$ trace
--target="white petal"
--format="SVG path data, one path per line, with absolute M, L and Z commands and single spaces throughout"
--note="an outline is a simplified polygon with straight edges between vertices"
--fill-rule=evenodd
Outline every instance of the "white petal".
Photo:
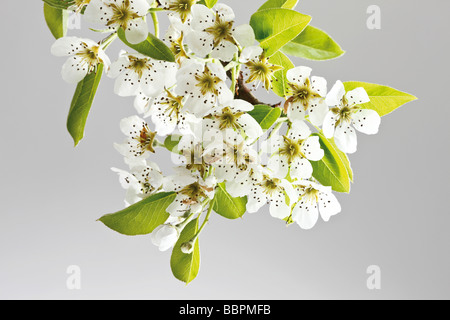
M 341 206 L 335 195 L 331 193 L 323 193 L 323 192 L 319 194 L 319 208 L 320 214 L 322 218 L 324 221 L 328 222 L 332 216 L 336 215 L 341 212 Z
M 306 114 L 305 108 L 301 102 L 290 102 L 287 111 L 287 116 L 288 118 L 291 122 L 296 121 L 301 121 L 305 120 Z
M 312 229 L 316 224 L 318 220 L 319 215 L 317 203 L 312 203 L 309 201 L 302 200 L 294 207 L 292 215 L 293 220 L 297 222 L 299 226 L 303 229 L 308 230 Z
M 220 78 L 222 81 L 226 81 L 227 79 L 227 75 L 225 69 L 220 65 L 216 63 L 207 63 L 206 66 L 209 70 L 212 76 Z
M 257 139 L 261 136 L 263 135 L 263 131 L 260 125 L 253 117 L 248 114 L 244 114 L 238 118 L 237 121 L 251 141 L 253 141 Z
M 138 44 L 146 40 L 149 32 L 147 23 L 144 19 L 140 18 L 139 18 L 132 20 L 127 27 L 125 31 L 125 35 L 128 42 L 132 44 Z
M 379 127 L 381 123 L 381 118 L 377 112 L 373 110 L 367 109 L 360 109 L 353 114 L 352 118 L 354 127 L 359 131 L 366 134 L 370 135 L 377 134 L 379 130 Z
M 350 125 L 346 121 L 337 126 L 334 137 L 335 137 L 335 141 L 336 145 L 339 149 L 345 153 L 351 154 L 357 152 L 357 137 L 355 129 Z
M 225 62 L 229 62 L 229 61 L 233 60 L 234 56 L 238 51 L 238 48 L 232 43 L 226 40 L 220 42 L 218 46 L 217 46 L 212 50 L 211 55 L 214 59 L 215 58 L 219 59 Z
M 76 84 L 85 78 L 89 71 L 87 66 L 81 57 L 76 56 L 74 57 L 70 57 L 62 67 L 62 76 L 65 81 L 69 83 Z
M 194 4 L 191 9 L 192 19 L 191 26 L 193 30 L 198 31 L 202 31 L 214 25 L 215 20 L 215 16 L 214 12 L 205 6 L 204 5 Z
M 270 204 L 269 211 L 272 217 L 279 219 L 284 219 L 289 216 L 290 216 L 291 212 L 291 208 L 286 204 L 285 198 L 285 194 L 282 192 L 276 192 L 272 197 L 270 201 Z
M 309 137 L 303 144 L 302 147 L 302 151 L 303 153 L 307 158 L 308 159 L 312 161 L 317 161 L 321 160 L 324 156 L 324 150 L 321 149 L 321 146 L 319 141 L 319 137 L 315 136 L 311 136 L 313 137 Z
M 331 107 L 340 105 L 341 101 L 345 94 L 345 89 L 344 84 L 340 81 L 338 80 L 330 91 L 327 95 L 325 101 L 327 105 Z
M 286 76 L 289 82 L 299 85 L 304 85 L 306 80 L 310 77 L 312 70 L 312 69 L 308 67 L 301 66 L 288 70 Z
M 140 16 L 145 16 L 150 8 L 151 7 L 148 1 L 146 0 L 132 0 L 132 5 L 133 11 L 137 13 Z M 151 1 L 152 3 L 154 2 L 152 1 Z
M 124 97 L 138 95 L 141 90 L 141 81 L 139 78 L 138 74 L 131 70 L 127 70 L 119 75 L 115 81 L 114 92 L 118 95 Z
M 254 106 L 248 102 L 244 100 L 240 99 L 236 99 L 232 101 L 231 101 L 229 106 L 232 111 L 235 112 L 239 112 L 243 111 L 244 112 L 248 112 L 254 110 Z
M 336 114 L 331 111 L 329 111 L 326 115 L 324 120 L 323 123 L 322 129 L 324 134 L 326 138 L 331 139 L 335 134 L 336 120 L 337 122 L 336 115 Z
M 317 93 L 320 94 L 321 97 L 326 97 L 327 93 L 327 81 L 326 79 L 322 77 L 312 76 L 311 79 L 311 89 Z
M 117 77 L 130 66 L 130 62 L 127 55 L 123 54 L 122 53 L 119 57 L 115 62 L 111 64 L 107 72 L 108 77 L 112 78 L 116 78 Z
M 239 61 L 242 63 L 246 63 L 250 61 L 257 60 L 259 59 L 263 52 L 263 49 L 259 46 L 251 46 L 243 49 L 242 53 L 241 53 Z
M 88 21 L 98 24 L 102 24 L 106 25 L 108 21 L 107 19 L 110 19 L 113 14 L 113 13 L 112 9 L 101 0 L 91 0 L 84 13 L 83 18 L 87 20 Z
M 364 88 L 357 88 L 351 91 L 350 91 L 346 94 L 346 98 L 349 105 L 350 106 L 352 106 L 370 102 L 370 99 L 367 93 Z
M 60 57 L 74 55 L 83 49 L 84 47 L 82 44 L 82 39 L 81 39 L 77 37 L 64 37 L 57 39 L 54 43 L 51 48 L 51 53 L 56 56 Z
M 234 29 L 233 35 L 238 42 L 242 48 L 253 46 L 256 40 L 253 28 L 249 25 L 248 24 L 244 24 L 239 26 Z
M 287 175 L 289 170 L 289 166 L 288 161 L 286 157 L 281 155 L 273 155 L 269 160 L 267 166 L 273 173 L 273 177 L 281 179 L 285 178 Z
M 171 216 L 178 217 L 184 216 L 185 214 L 189 209 L 189 205 L 187 205 L 185 201 L 186 201 L 190 200 L 188 196 L 182 194 L 178 194 L 172 204 L 170 204 L 166 210 Z
M 311 164 L 307 159 L 303 158 L 297 158 L 292 161 L 290 168 L 290 176 L 295 179 L 301 180 L 304 179 L 310 179 L 313 173 L 313 168 Z
M 205 32 L 200 31 L 194 32 L 194 31 L 187 34 L 184 39 L 186 44 L 191 49 L 193 53 L 200 57 L 204 57 L 209 54 L 210 54 L 213 49 L 214 45 L 214 38 L 209 34 Z
M 213 9 L 219 16 L 222 21 L 232 21 L 235 19 L 235 15 L 234 12 L 231 7 L 222 3 L 219 3 L 215 5 Z
M 120 128 L 122 133 L 129 137 L 133 137 L 140 136 L 140 134 L 142 130 L 147 124 L 143 119 L 137 116 L 133 116 L 122 119 L 120 122 Z
M 309 111 L 309 119 L 313 125 L 319 127 L 323 125 L 326 116 L 329 111 L 329 108 L 324 99 L 318 99 L 316 100 L 310 104 Z
M 288 136 L 291 139 L 296 141 L 300 140 L 304 140 L 308 138 L 311 134 L 311 131 L 307 124 L 303 121 L 294 121 L 293 123 L 292 121 L 292 126 Z
M 255 187 L 251 189 L 248 195 L 247 210 L 250 213 L 255 213 L 259 211 L 266 203 L 267 205 L 267 196 L 263 191 L 261 187 L 257 186 L 255 186 Z

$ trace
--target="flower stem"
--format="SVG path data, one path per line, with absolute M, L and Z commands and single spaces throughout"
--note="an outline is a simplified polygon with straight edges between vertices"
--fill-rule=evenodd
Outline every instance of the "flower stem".
M 157 12 L 155 11 L 151 11 L 150 13 L 153 21 L 154 29 L 154 33 L 157 38 L 159 38 L 159 21 L 157 16 Z
M 205 227 L 209 221 L 211 215 L 215 202 L 214 198 L 213 200 L 209 202 L 209 207 L 205 218 L 201 226 L 196 234 L 191 240 L 192 243 L 195 243 L 202 231 Z
M 106 50 L 109 46 L 118 36 L 117 32 L 114 32 L 100 42 L 100 46 L 101 45 L 103 50 Z

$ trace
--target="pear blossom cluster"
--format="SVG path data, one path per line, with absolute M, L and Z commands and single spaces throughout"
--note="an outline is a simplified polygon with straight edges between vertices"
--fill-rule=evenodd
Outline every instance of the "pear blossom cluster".
M 247 213 L 256 213 L 267 205 L 271 216 L 289 223 L 297 223 L 302 229 L 309 230 L 316 225 L 320 216 L 325 222 L 341 212 L 341 207 L 330 186 L 321 185 L 313 176 L 313 162 L 321 161 L 326 156 L 316 133 L 321 132 L 328 140 L 333 138 L 337 147 L 344 153 L 351 154 L 357 151 L 357 132 L 372 135 L 378 132 L 381 119 L 377 112 L 360 107 L 371 100 L 364 89 L 360 88 L 346 92 L 343 82 L 337 81 L 330 89 L 325 78 L 313 75 L 311 67 L 301 66 L 286 71 L 287 89 L 282 105 L 283 114 L 273 127 L 267 131 L 250 113 L 256 108 L 253 104 L 237 94 L 236 79 L 241 73 L 246 84 L 271 91 L 275 73 L 283 68 L 272 63 L 255 39 L 255 35 L 250 25 L 236 25 L 234 10 L 221 2 L 210 8 L 194 0 L 86 0 L 77 2 L 76 10 L 84 10 L 84 18 L 95 26 L 103 28 L 114 34 L 122 27 L 128 42 L 135 44 L 146 40 L 149 32 L 147 17 L 152 8 L 166 12 L 170 25 L 163 39 L 175 56 L 175 62 L 157 60 L 129 49 L 123 49 L 112 63 L 106 54 L 110 40 L 97 42 L 75 37 L 65 37 L 56 41 L 52 48 L 53 55 L 69 57 L 62 69 L 62 76 L 67 82 L 77 83 L 103 63 L 108 77 L 114 80 L 114 93 L 121 97 L 133 97 L 136 114 L 122 120 L 119 125 L 125 139 L 114 146 L 124 159 L 127 169 L 112 168 L 118 175 L 121 186 L 126 190 L 125 205 L 129 206 L 160 192 L 172 192 L 177 195 L 167 209 L 170 218 L 152 233 L 152 241 L 162 252 L 174 246 L 186 224 L 195 217 L 210 211 L 220 184 L 232 198 L 247 197 Z M 172 172 L 163 173 L 157 163 L 165 148 L 167 139 L 173 143 L 174 166 Z M 181 248 L 186 253 L 192 252 L 192 246 L 186 245 Z

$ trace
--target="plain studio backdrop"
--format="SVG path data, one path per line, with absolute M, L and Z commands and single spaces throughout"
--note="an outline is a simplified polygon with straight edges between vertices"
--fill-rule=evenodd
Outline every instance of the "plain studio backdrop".
M 294 63 L 312 67 L 314 74 L 327 78 L 330 87 L 337 80 L 347 81 L 354 80 L 384 84 L 418 96 L 418 100 L 383 118 L 380 133 L 375 136 L 359 135 L 359 151 L 350 157 L 356 180 L 349 195 L 338 195 L 344 211 L 327 223 L 320 221 L 312 231 L 303 231 L 296 224 L 286 228 L 284 223 L 270 217 L 267 207 L 256 214 L 246 214 L 242 220 L 230 221 L 215 214 L 200 239 L 202 262 L 199 277 L 188 286 L 175 279 L 170 270 L 170 252 L 161 253 L 152 245 L 149 236 L 127 237 L 110 230 L 97 220 L 100 216 L 123 209 L 124 193 L 110 167 L 125 168 L 122 158 L 113 148 L 113 142 L 122 142 L 124 138 L 119 129 L 120 119 L 135 114 L 132 98 L 119 98 L 113 92 L 113 80 L 104 77 L 88 120 L 85 139 L 76 149 L 64 126 L 75 86 L 64 83 L 59 74 L 65 59 L 50 56 L 50 47 L 54 41 L 44 22 L 41 0 L 6 2 L 6 13 L 0 22 L 2 33 L 1 121 L 0 212 L 0 298 L 7 299 L 430 299 L 450 298 L 450 216 L 448 201 L 450 175 L 448 170 L 450 109 L 446 97 L 449 89 L 449 23 L 450 2 L 442 0 L 424 1 L 302 0 L 297 9 L 313 17 L 312 24 L 330 33 L 347 53 L 340 59 L 324 62 L 314 62 L 298 59 Z M 223 0 L 235 10 L 239 24 L 248 22 L 251 15 L 264 1 Z M 381 30 L 369 30 L 367 7 L 375 4 L 381 8 Z M 69 266 L 78 266 L 81 271 L 81 290 L 70 290 L 67 286 Z M 369 290 L 367 285 L 372 265 L 381 269 L 381 290 Z M 89 31 L 87 22 L 81 21 L 82 30 L 70 30 L 68 34 L 88 36 L 98 41 L 103 35 Z M 171 168 L 166 153 L 153 157 L 165 169 Z M 112 60 L 116 59 L 120 45 L 114 44 L 108 52 Z

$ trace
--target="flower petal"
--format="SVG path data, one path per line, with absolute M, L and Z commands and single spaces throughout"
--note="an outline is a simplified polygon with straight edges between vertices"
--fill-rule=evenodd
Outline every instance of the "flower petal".
M 377 112 L 373 110 L 367 109 L 360 109 L 352 116 L 353 122 L 353 126 L 359 131 L 366 134 L 370 135 L 377 134 L 379 130 L 379 127 L 381 123 L 381 118 Z
M 336 146 L 345 153 L 351 154 L 357 152 L 357 137 L 355 129 L 347 122 L 344 122 L 339 125 L 336 128 L 335 134 L 334 134 Z

